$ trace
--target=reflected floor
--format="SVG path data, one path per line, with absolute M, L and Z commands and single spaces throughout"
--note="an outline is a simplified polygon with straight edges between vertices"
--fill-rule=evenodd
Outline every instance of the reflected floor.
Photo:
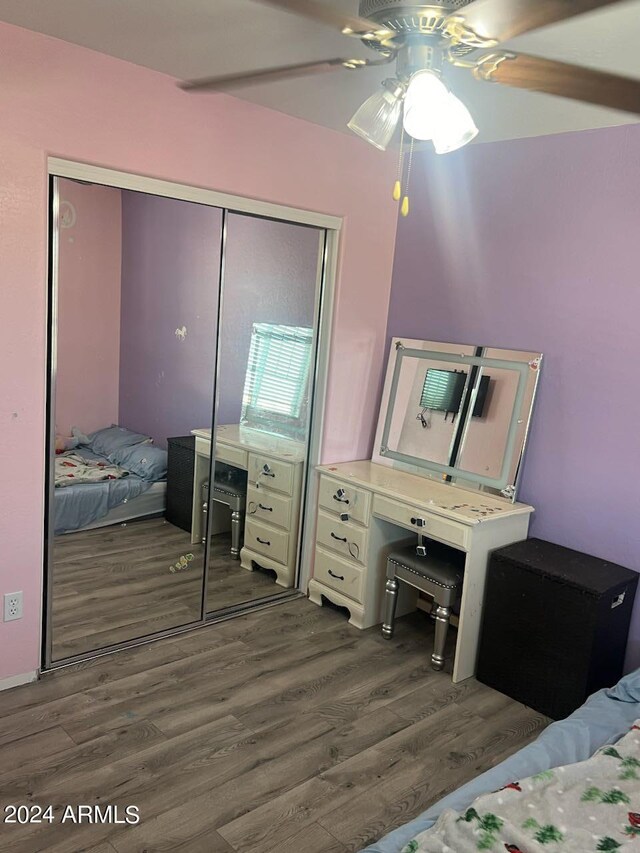
M 231 538 L 229 534 L 219 534 L 213 537 L 210 558 L 207 599 L 207 612 L 213 612 L 234 605 L 262 598 L 282 592 L 283 588 L 275 584 L 276 573 L 259 568 L 251 571 L 242 568 L 239 560 L 230 557 Z
M 200 618 L 202 587 L 202 547 L 191 545 L 189 534 L 160 517 L 56 537 L 54 546 L 52 622 L 52 661 L 59 660 L 190 623 Z M 230 555 L 230 535 L 221 534 L 213 538 L 212 559 L 209 580 L 208 610 L 216 610 L 281 591 L 268 573 L 246 571 Z M 191 553 L 196 557 L 181 571 L 169 571 L 181 557 Z

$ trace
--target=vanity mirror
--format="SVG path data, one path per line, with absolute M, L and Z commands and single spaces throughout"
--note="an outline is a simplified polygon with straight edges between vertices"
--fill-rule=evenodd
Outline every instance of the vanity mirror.
M 482 489 L 515 501 L 518 480 L 542 359 L 542 353 L 393 338 L 384 388 L 372 461 L 407 471 Z

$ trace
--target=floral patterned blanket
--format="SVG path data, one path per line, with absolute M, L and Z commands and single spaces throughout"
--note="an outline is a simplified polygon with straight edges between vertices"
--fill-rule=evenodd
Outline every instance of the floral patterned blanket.
M 640 853 L 640 720 L 613 746 L 604 746 L 586 761 L 559 767 L 510 784 L 498 791 L 478 797 L 463 814 L 446 809 L 432 828 L 419 835 L 403 848 L 403 853 L 476 853 L 481 850 L 502 853 L 605 853 L 612 851 Z
M 77 454 L 68 452 L 55 457 L 55 488 L 84 483 L 94 483 L 106 480 L 118 479 L 129 476 L 129 472 L 119 466 L 110 464 L 109 462 L 95 461 L 88 460 Z

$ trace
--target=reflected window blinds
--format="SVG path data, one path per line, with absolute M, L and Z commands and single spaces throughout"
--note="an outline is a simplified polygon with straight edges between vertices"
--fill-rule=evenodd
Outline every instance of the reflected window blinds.
M 306 428 L 306 412 L 313 337 L 312 328 L 267 324 L 254 324 L 244 387 L 242 420 L 244 424 L 300 439 Z

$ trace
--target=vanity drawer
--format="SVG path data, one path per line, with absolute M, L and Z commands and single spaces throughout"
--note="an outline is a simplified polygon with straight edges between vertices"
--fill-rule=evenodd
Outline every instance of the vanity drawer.
M 289 531 L 291 520 L 291 499 L 265 488 L 249 485 L 247 492 L 247 516 L 253 519 L 262 520 Z
M 248 451 L 218 441 L 216 443 L 216 460 L 247 470 Z M 210 457 L 210 440 L 196 435 L 195 452 L 200 455 Z
M 349 519 L 359 522 L 367 527 L 369 523 L 369 510 L 371 498 L 371 494 L 367 491 L 354 486 L 348 482 L 341 482 L 323 475 L 320 479 L 319 492 L 319 505 L 333 513 L 348 513 Z
M 468 536 L 467 526 L 430 514 L 424 510 L 396 500 L 378 495 L 374 495 L 373 511 L 376 516 L 380 516 L 393 522 L 397 522 L 410 529 L 415 529 L 416 533 L 421 533 L 427 536 L 431 536 L 446 543 L 459 547 L 466 547 Z M 425 519 L 424 527 L 420 527 L 411 519 Z
M 350 522 L 342 522 L 335 516 L 319 511 L 317 521 L 317 529 L 316 538 L 319 545 L 336 552 L 347 558 L 355 561 L 361 564 L 365 564 L 367 547 L 368 530 Z
M 255 520 L 247 518 L 245 523 L 244 544 L 253 551 L 266 556 L 277 562 L 287 565 L 289 534 Z
M 314 571 L 314 579 L 331 588 L 336 590 L 357 601 L 362 601 L 363 571 L 355 565 L 316 547 Z
M 292 464 L 274 459 L 270 457 L 251 453 L 249 457 L 249 478 L 251 482 L 260 484 L 288 495 L 293 495 L 294 469 Z
M 218 441 L 216 443 L 216 460 L 246 470 L 248 454 L 246 450 L 222 443 Z

